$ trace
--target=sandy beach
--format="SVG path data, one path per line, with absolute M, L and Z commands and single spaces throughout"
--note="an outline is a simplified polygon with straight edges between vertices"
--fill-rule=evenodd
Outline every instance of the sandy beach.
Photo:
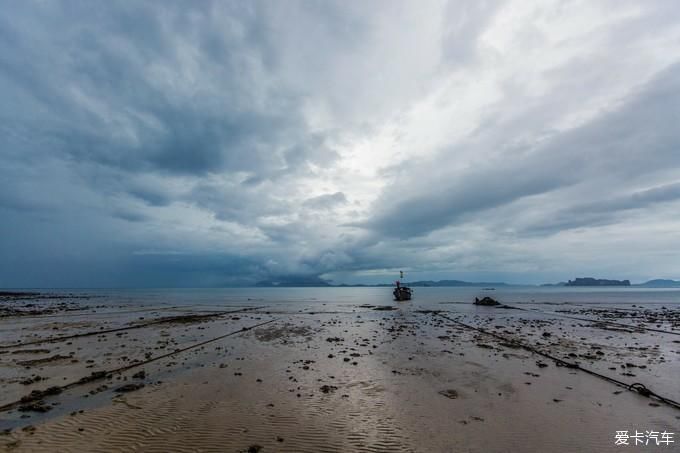
M 617 430 L 675 432 L 673 445 L 644 445 L 649 450 L 677 451 L 680 410 L 660 400 L 644 396 L 586 372 L 570 368 L 522 346 L 526 346 L 628 384 L 639 382 L 666 398 L 680 401 L 680 308 L 658 304 L 614 308 L 573 304 L 524 304 L 514 309 L 472 306 L 471 300 L 437 300 L 383 303 L 312 300 L 271 301 L 246 299 L 219 304 L 105 303 L 94 293 L 83 295 L 4 296 L 0 332 L 0 407 L 0 446 L 7 451 L 439 451 L 443 452 L 534 451 L 620 451 L 614 440 Z

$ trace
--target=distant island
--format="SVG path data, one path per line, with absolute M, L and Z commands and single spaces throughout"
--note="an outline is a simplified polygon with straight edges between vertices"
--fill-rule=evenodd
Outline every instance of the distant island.
M 575 278 L 574 280 L 570 280 L 563 286 L 631 286 L 630 280 L 621 280 L 599 279 L 588 277 L 584 278 Z
M 638 287 L 661 288 L 680 288 L 680 280 L 662 279 L 653 279 L 641 284 L 637 284 L 633 285 Z
M 299 277 L 293 278 L 283 278 L 276 280 L 271 280 L 261 281 L 256 284 L 257 287 L 390 287 L 395 286 L 393 282 L 388 283 L 368 284 L 335 284 L 317 277 L 309 277 L 307 278 Z M 424 281 L 403 282 L 403 285 L 411 287 L 499 287 L 516 286 L 502 282 L 471 282 L 456 280 L 444 280 L 434 281 L 428 280 Z
M 429 281 L 417 281 L 404 283 L 404 285 L 412 287 L 481 287 L 514 286 L 503 282 L 470 282 L 455 280 L 445 280 L 433 281 L 427 280 Z M 379 287 L 388 286 L 393 286 L 393 282 L 389 284 L 382 284 L 374 285 Z
M 654 279 L 643 283 L 633 284 L 628 280 L 621 280 L 599 279 L 588 277 L 583 278 L 576 278 L 567 282 L 552 283 L 539 285 L 543 287 L 558 287 L 563 286 L 578 287 L 607 286 L 653 288 L 680 288 L 680 280 L 664 279 Z
M 580 277 L 566 282 L 549 283 L 537 285 L 543 287 L 632 287 L 655 288 L 680 288 L 680 280 L 662 279 L 654 279 L 643 283 L 633 284 L 629 280 L 601 279 L 590 277 Z M 316 276 L 303 277 L 299 276 L 292 277 L 282 277 L 275 280 L 269 280 L 257 282 L 255 287 L 332 287 L 336 288 L 349 287 L 393 287 L 395 282 L 370 284 L 336 284 Z M 403 282 L 403 285 L 411 287 L 469 287 L 490 288 L 526 286 L 537 286 L 533 285 L 510 284 L 503 282 L 472 282 L 457 280 L 422 280 L 424 281 Z

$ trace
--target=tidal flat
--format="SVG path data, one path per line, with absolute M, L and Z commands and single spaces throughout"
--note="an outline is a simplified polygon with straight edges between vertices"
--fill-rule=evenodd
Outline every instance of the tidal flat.
M 51 291 L 3 295 L 0 299 L 0 447 L 8 451 L 437 451 L 445 452 L 534 451 L 619 451 L 614 439 L 618 431 L 650 431 L 673 433 L 674 445 L 645 445 L 651 451 L 673 451 L 680 442 L 680 409 L 669 403 L 680 399 L 680 291 L 492 291 L 417 288 L 412 302 L 391 302 L 388 288 L 308 289 L 300 290 L 252 289 L 205 291 L 84 292 Z M 474 295 L 491 294 L 505 305 L 498 307 L 473 306 Z M 639 382 L 655 393 L 646 396 L 628 386 Z

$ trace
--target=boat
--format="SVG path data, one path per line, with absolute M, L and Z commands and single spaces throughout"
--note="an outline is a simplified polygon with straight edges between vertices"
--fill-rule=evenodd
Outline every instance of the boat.
M 394 299 L 396 301 L 400 301 L 411 300 L 412 296 L 412 292 L 411 288 L 401 285 L 400 280 L 395 280 L 395 287 L 393 291 Z M 404 272 L 400 270 L 400 279 L 404 279 Z
M 475 297 L 475 300 L 474 305 L 489 306 L 497 306 L 501 305 L 498 301 L 488 296 L 486 296 L 481 299 Z
M 395 288 L 393 292 L 394 298 L 396 301 L 400 301 L 411 300 L 412 296 L 412 293 L 411 288 L 402 286 L 400 286 Z

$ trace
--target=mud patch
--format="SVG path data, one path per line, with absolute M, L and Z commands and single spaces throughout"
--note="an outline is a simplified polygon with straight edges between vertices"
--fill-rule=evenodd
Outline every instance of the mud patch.
M 280 341 L 285 342 L 297 339 L 303 339 L 306 341 L 310 341 L 317 331 L 308 326 L 298 326 L 291 324 L 285 324 L 282 326 L 273 326 L 261 328 L 254 330 L 255 337 L 259 340 L 265 342 L 269 342 Z

